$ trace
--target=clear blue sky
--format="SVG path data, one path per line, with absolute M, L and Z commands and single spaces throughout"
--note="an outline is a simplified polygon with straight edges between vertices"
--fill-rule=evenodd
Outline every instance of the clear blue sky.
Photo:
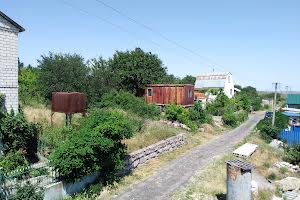
M 169 72 L 181 77 L 187 74 L 196 75 L 202 72 L 210 72 L 214 67 L 216 71 L 229 71 L 233 73 L 237 83 L 243 85 L 252 85 L 261 90 L 272 90 L 272 82 L 276 81 L 282 83 L 281 90 L 285 90 L 286 85 L 291 86 L 293 90 L 300 90 L 300 0 L 269 0 L 235 1 L 229 0 L 223 1 L 211 0 L 207 1 L 197 0 L 176 1 L 172 0 L 102 0 L 131 17 L 149 26 L 175 41 L 203 56 L 211 59 L 223 67 L 219 67 L 210 62 L 204 62 L 202 58 L 175 46 L 167 41 L 135 24 L 93 0 L 28 0 L 24 1 L 18 0 L 1 0 L 0 10 L 25 27 L 26 31 L 20 35 L 20 59 L 26 64 L 36 64 L 41 55 L 49 52 L 78 53 L 88 59 L 100 56 L 107 58 L 111 56 L 115 50 L 124 50 L 138 47 L 156 54 L 162 59 Z M 90 16 L 66 5 L 64 1 L 69 2 L 75 6 L 88 11 Z M 115 24 L 123 27 L 126 31 L 122 31 L 112 25 L 98 19 L 104 18 Z

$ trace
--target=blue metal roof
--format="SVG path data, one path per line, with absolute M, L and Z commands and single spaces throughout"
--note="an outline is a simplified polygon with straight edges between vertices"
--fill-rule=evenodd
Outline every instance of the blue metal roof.
M 300 117 L 300 114 L 298 113 L 285 112 L 281 113 L 289 117 Z

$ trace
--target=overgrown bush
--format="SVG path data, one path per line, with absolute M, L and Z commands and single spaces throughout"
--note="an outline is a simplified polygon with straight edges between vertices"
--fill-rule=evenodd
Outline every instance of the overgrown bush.
M 33 123 L 28 122 L 25 118 L 22 112 L 17 113 L 16 115 L 12 112 L 10 113 L 5 113 L 0 119 L 0 134 L 2 139 L 4 150 L 3 150 L 5 154 L 12 152 L 16 152 L 22 150 L 26 155 L 30 156 L 34 155 L 37 151 L 37 147 L 38 135 L 40 130 L 39 126 Z
M 44 194 L 42 189 L 37 187 L 33 185 L 28 182 L 29 183 L 22 185 L 24 186 L 18 186 L 15 194 L 9 196 L 8 199 L 9 200 L 43 200 L 44 198 Z
M 71 126 L 64 126 L 62 127 L 49 127 L 45 128 L 40 136 L 39 140 L 40 144 L 39 144 L 41 148 L 47 147 L 50 151 L 55 148 L 59 146 L 62 143 L 66 141 L 69 137 L 73 135 L 73 132 L 76 130 Z
M 238 124 L 238 120 L 235 113 L 231 111 L 225 111 L 224 115 L 223 115 L 222 119 L 225 125 L 232 127 L 236 127 Z
M 133 133 L 130 122 L 124 114 L 116 111 L 107 111 L 99 110 L 93 112 L 81 122 L 80 129 L 73 134 L 70 138 L 58 147 L 55 150 L 50 156 L 51 164 L 59 173 L 63 179 L 70 181 L 74 181 L 84 176 L 92 173 L 98 170 L 109 182 L 115 178 L 115 174 L 123 165 L 126 147 L 122 142 L 122 140 L 130 138 Z
M 191 120 L 196 122 L 199 125 L 205 123 L 212 123 L 212 116 L 205 111 L 207 110 L 204 110 L 201 102 L 196 102 L 193 107 L 189 110 L 190 114 L 190 118 Z
M 286 161 L 295 165 L 300 165 L 300 144 L 296 145 L 290 146 L 287 146 L 285 149 L 285 153 L 284 160 L 286 160 Z
M 145 102 L 143 98 L 137 97 L 133 94 L 129 92 L 121 91 L 112 91 L 102 96 L 99 106 L 101 107 L 99 108 L 117 108 L 130 111 L 135 114 L 136 114 L 141 117 L 148 118 L 155 118 L 159 116 L 160 112 L 158 107 L 154 105 L 150 105 Z
M 220 93 L 219 93 L 217 97 L 212 103 L 208 103 L 207 105 L 207 109 L 208 113 L 214 116 L 222 116 L 224 115 L 225 107 L 230 104 L 230 99 L 222 92 Z
M 280 130 L 279 128 L 270 126 L 268 125 L 264 125 L 261 129 L 260 131 L 260 135 L 262 139 L 266 141 L 268 143 L 269 143 L 274 139 L 278 139 Z
M 271 140 L 280 138 L 279 137 L 279 134 L 281 129 L 284 129 L 288 127 L 288 117 L 279 112 L 276 112 L 275 120 L 275 124 L 273 128 L 272 123 L 272 119 L 270 118 L 266 118 L 262 120 L 258 123 L 256 127 L 260 132 L 261 137 L 267 142 L 271 142 Z
M 167 119 L 173 121 L 177 121 L 186 125 L 190 128 L 191 128 L 192 131 L 196 131 L 198 127 L 197 126 L 195 122 L 191 121 L 190 116 L 190 115 L 189 111 L 182 106 L 181 105 L 169 104 L 171 105 L 167 105 L 165 111 L 165 115 Z
M 25 158 L 22 152 L 20 150 L 18 151 L 13 153 L 11 152 L 6 154 L 6 156 L 1 156 L 0 159 L 0 172 L 3 173 L 7 173 L 15 170 L 19 168 L 23 168 L 28 166 L 28 163 Z

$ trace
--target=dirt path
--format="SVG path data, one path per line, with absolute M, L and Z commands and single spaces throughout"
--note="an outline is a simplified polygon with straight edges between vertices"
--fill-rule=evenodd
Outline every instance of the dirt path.
M 251 115 L 248 121 L 247 121 L 239 127 L 205 144 L 200 146 L 172 161 L 166 166 L 161 169 L 145 180 L 131 186 L 125 191 L 113 199 L 118 200 L 162 200 L 169 199 L 169 196 L 181 187 L 184 187 L 188 181 L 194 174 L 198 170 L 202 167 L 208 164 L 213 157 L 228 152 L 233 149 L 234 145 L 243 140 L 246 136 L 250 134 L 255 125 L 262 119 L 263 115 L 264 114 L 260 113 L 259 114 Z

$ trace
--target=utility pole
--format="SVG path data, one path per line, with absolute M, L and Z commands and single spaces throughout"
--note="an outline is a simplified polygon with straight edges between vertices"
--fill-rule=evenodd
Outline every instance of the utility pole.
M 276 125 L 275 124 L 276 111 L 277 101 L 277 92 L 279 83 L 275 82 L 277 83 L 274 83 L 275 87 L 274 99 L 273 106 L 273 111 L 272 122 L 272 126 Z

